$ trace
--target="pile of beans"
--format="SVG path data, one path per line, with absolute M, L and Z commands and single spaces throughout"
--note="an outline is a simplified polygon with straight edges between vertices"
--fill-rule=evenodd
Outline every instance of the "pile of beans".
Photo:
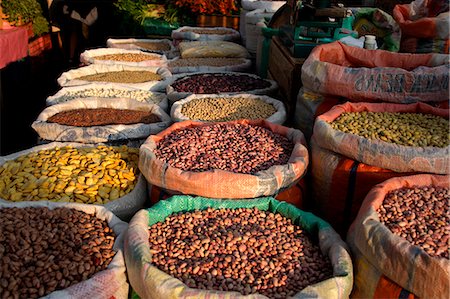
M 147 54 L 127 53 L 121 53 L 119 54 L 110 54 L 95 56 L 94 59 L 101 60 L 123 61 L 128 62 L 140 62 L 150 60 L 157 60 L 161 59 L 161 57 L 156 55 Z
M 198 34 L 204 34 L 208 35 L 212 34 L 221 35 L 232 34 L 233 32 L 233 31 L 225 29 L 184 29 L 180 31 L 183 32 L 192 32 Z
M 182 106 L 181 113 L 190 119 L 206 121 L 229 121 L 241 119 L 266 119 L 276 112 L 274 106 L 257 98 L 249 98 L 233 97 L 231 98 L 222 97 L 218 98 L 200 98 L 189 101 Z
M 245 59 L 241 58 L 187 58 L 183 59 L 179 59 L 169 62 L 169 67 L 178 67 L 199 66 L 203 66 L 220 67 L 238 65 L 245 63 Z
M 147 124 L 161 121 L 159 117 L 149 111 L 144 111 L 120 109 L 104 108 L 96 108 L 94 109 L 82 109 L 63 111 L 56 114 L 50 117 L 46 122 L 53 123 L 57 123 L 63 125 L 80 127 L 101 126 L 119 124 L 133 124 L 142 123 Z
M 449 259 L 450 223 L 450 212 L 448 208 L 450 204 L 450 188 L 435 187 L 431 186 L 426 187 L 422 187 L 401 188 L 388 193 L 378 210 L 380 221 L 388 227 L 394 234 L 407 240 L 411 243 L 421 248 L 428 254 L 433 257 L 437 257 Z
M 151 81 L 158 81 L 162 79 L 160 75 L 150 71 L 120 71 L 116 72 L 112 72 L 98 73 L 79 77 L 78 80 L 93 81 L 107 82 L 120 83 L 141 83 Z
M 15 160 L 8 161 L 0 167 L 0 198 L 12 201 L 29 201 L 46 200 L 64 202 L 71 202 L 104 204 L 123 196 L 132 191 L 136 185 L 137 177 L 138 149 L 130 148 L 123 146 L 119 147 L 99 146 L 95 148 L 80 148 L 64 147 L 38 151 L 21 156 Z
M 69 91 L 59 98 L 61 103 L 67 101 L 77 98 L 93 97 L 112 98 L 128 98 L 143 102 L 148 102 L 149 100 L 155 104 L 159 104 L 160 98 L 154 97 L 152 92 L 144 90 L 127 90 L 111 88 L 112 89 L 94 88 L 90 88 L 77 91 Z
M 90 278 L 96 273 L 107 268 L 115 254 L 113 247 L 115 235 L 106 222 L 81 211 L 65 208 L 59 208 L 52 210 L 45 208 L 1 208 L 0 213 L 0 250 L 1 264 L 0 293 L 3 298 L 36 298 L 44 296 L 56 290 L 64 289 Z
M 201 172 L 215 169 L 219 169 L 237 173 L 252 174 L 269 168 L 275 165 L 283 165 L 287 163 L 293 150 L 294 144 L 285 137 L 262 127 L 252 125 L 232 124 L 217 124 L 213 125 L 202 126 L 180 129 L 164 137 L 157 145 L 155 152 L 156 157 L 176 168 L 188 171 Z
M 144 49 L 151 51 L 169 51 L 171 48 L 169 44 L 165 42 L 134 42 L 132 44 Z
M 197 94 L 210 94 L 230 92 L 241 92 L 271 87 L 271 83 L 265 80 L 246 75 L 228 74 L 212 74 L 200 74 L 192 75 L 176 80 L 172 85 L 175 91 L 180 92 L 187 92 Z
M 347 133 L 358 135 L 372 140 L 376 139 L 405 146 L 425 147 L 429 146 L 436 147 L 445 147 L 449 145 L 449 121 L 445 118 L 429 114 L 415 113 L 400 113 L 378 112 L 347 112 L 342 114 L 335 120 L 331 124 L 332 128 Z
M 259 293 L 272 298 L 285 298 L 293 295 L 307 286 L 332 277 L 332 267 L 328 258 L 322 254 L 319 248 L 301 227 L 293 224 L 291 220 L 280 215 L 255 209 L 216 209 L 208 208 L 207 210 L 176 214 L 169 217 L 163 222 L 155 224 L 149 228 L 149 238 L 152 261 L 158 268 L 179 279 L 192 288 L 239 292 L 245 295 Z

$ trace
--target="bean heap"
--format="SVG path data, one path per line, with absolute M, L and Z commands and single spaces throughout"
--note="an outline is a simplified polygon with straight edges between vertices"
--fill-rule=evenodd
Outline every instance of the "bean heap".
M 428 254 L 433 257 L 437 257 L 449 259 L 450 221 L 450 212 L 448 208 L 450 204 L 450 188 L 434 187 L 433 186 L 421 187 L 403 188 L 391 191 L 386 196 L 382 204 L 377 211 L 381 222 L 389 228 L 394 234 L 407 240 L 411 243 L 421 248 Z
M 245 63 L 245 59 L 241 58 L 186 58 L 184 59 L 179 59 L 172 61 L 169 63 L 169 67 L 178 67 L 199 66 L 203 66 L 220 67 L 238 65 Z
M 124 61 L 127 62 L 140 62 L 150 60 L 157 60 L 161 59 L 160 56 L 148 54 L 128 53 L 121 53 L 119 54 L 110 54 L 95 56 L 94 59 L 101 60 Z
M 68 147 L 49 149 L 31 153 L 21 156 L 15 160 L 8 161 L 0 167 L 0 197 L 10 201 L 28 201 L 47 200 L 54 201 L 105 204 L 127 194 L 133 190 L 137 181 L 138 149 L 129 148 L 125 146 L 118 147 L 100 146 L 93 148 L 74 148 Z
M 59 208 L 52 210 L 45 208 L 1 208 L 0 213 L 0 251 L 1 263 L 0 294 L 1 298 L 36 298 L 44 296 L 56 290 L 64 289 L 90 278 L 96 273 L 107 268 L 115 254 L 113 247 L 115 239 L 115 234 L 108 226 L 107 222 L 100 220 L 94 216 L 80 211 L 66 208 Z
M 358 135 L 373 140 L 380 140 L 405 146 L 425 147 L 429 146 L 436 147 L 445 147 L 449 145 L 449 121 L 445 118 L 429 114 L 415 113 L 400 113 L 378 112 L 347 112 L 340 115 L 335 121 L 331 122 L 332 128 L 347 133 Z
M 168 43 L 164 42 L 134 42 L 133 44 L 144 49 L 151 51 L 168 51 L 170 50 L 170 46 Z
M 199 34 L 204 34 L 209 35 L 213 34 L 220 35 L 232 34 L 233 32 L 233 31 L 225 29 L 188 29 L 184 29 L 180 31 L 183 32 L 191 32 Z
M 63 102 L 71 100 L 77 98 L 94 97 L 111 98 L 127 98 L 134 99 L 141 102 L 152 102 L 156 104 L 159 104 L 161 97 L 156 97 L 152 92 L 144 90 L 130 90 L 111 88 L 112 89 L 94 88 L 90 88 L 77 91 L 71 91 L 67 92 L 62 96 L 60 97 L 58 102 Z
M 100 126 L 120 124 L 133 124 L 142 123 L 147 124 L 161 121 L 159 117 L 149 111 L 144 111 L 120 109 L 104 108 L 96 108 L 94 109 L 80 109 L 64 111 L 58 113 L 50 117 L 46 122 L 53 123 L 57 123 L 63 125 L 81 127 Z
M 270 82 L 262 79 L 252 77 L 247 75 L 227 74 L 195 74 L 197 75 L 192 75 L 176 80 L 172 85 L 175 91 L 180 92 L 187 92 L 197 94 L 210 94 L 232 92 L 241 92 L 267 88 L 271 86 Z
M 186 103 L 182 106 L 181 113 L 190 119 L 206 121 L 229 121 L 241 119 L 266 119 L 276 112 L 274 106 L 257 98 L 251 98 L 233 97 L 231 98 L 221 97 L 219 98 L 201 98 L 195 99 Z
M 216 124 L 214 125 L 202 126 L 180 129 L 164 137 L 157 145 L 155 152 L 156 157 L 176 168 L 189 171 L 200 172 L 216 169 L 220 169 L 237 173 L 252 174 L 269 168 L 275 165 L 283 165 L 287 163 L 295 145 L 285 137 L 262 127 L 252 125 L 230 124 Z
M 160 75 L 150 71 L 120 71 L 116 72 L 112 72 L 98 73 L 79 77 L 78 80 L 93 81 L 107 82 L 120 83 L 141 83 L 151 81 L 158 81 L 162 79 Z
M 259 293 L 272 298 L 285 298 L 293 295 L 307 286 L 332 277 L 332 267 L 328 258 L 322 254 L 319 248 L 301 227 L 294 225 L 291 220 L 280 215 L 255 209 L 216 209 L 208 208 L 207 210 L 176 214 L 169 217 L 163 222 L 151 226 L 149 232 L 150 250 L 152 254 L 152 261 L 158 268 L 179 279 L 192 288 L 239 292 L 245 295 Z

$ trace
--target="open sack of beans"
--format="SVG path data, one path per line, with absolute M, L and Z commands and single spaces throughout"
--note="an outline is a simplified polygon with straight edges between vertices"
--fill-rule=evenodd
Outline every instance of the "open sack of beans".
M 138 149 L 123 146 L 119 147 L 113 147 L 101 145 L 93 146 L 77 143 L 64 143 L 55 142 L 38 146 L 6 156 L 0 157 L 0 202 L 8 203 L 26 201 L 43 201 L 72 202 L 102 205 L 122 219 L 128 219 L 145 204 L 147 192 L 145 179 L 139 173 L 138 166 Z
M 335 227 L 339 232 L 344 234 L 355 217 L 365 196 L 373 186 L 390 178 L 409 174 L 422 173 L 449 174 L 449 116 L 449 110 L 434 108 L 424 103 L 406 104 L 388 104 L 346 103 L 337 106 L 317 118 L 311 142 L 312 176 L 312 184 L 315 200 L 321 216 Z
M 167 67 L 167 60 L 166 56 L 154 53 L 148 53 L 138 50 L 130 50 L 114 48 L 98 48 L 100 49 L 85 50 L 80 56 L 80 61 L 87 65 L 92 64 L 96 64 L 117 65 L 115 64 L 134 66 L 146 67 L 150 66 L 159 67 Z
M 449 66 L 448 55 L 438 54 L 412 54 L 396 53 L 380 50 L 369 50 L 345 45 L 339 42 L 316 46 L 302 66 L 302 83 L 305 88 L 321 94 L 339 96 L 344 97 L 352 101 L 365 102 L 378 101 L 399 103 L 448 101 L 449 85 Z
M 171 36 L 173 39 L 178 40 L 203 41 L 239 41 L 240 37 L 240 33 L 232 28 L 222 27 L 196 27 L 184 26 L 172 31 Z
M 450 176 L 438 175 L 416 175 L 391 179 L 374 187 L 366 197 L 356 219 L 350 228 L 347 239 L 355 260 L 355 287 L 352 298 L 450 298 L 450 263 L 449 259 L 450 215 L 448 210 L 450 198 Z
M 141 89 L 131 87 L 121 86 L 114 84 L 102 84 L 92 83 L 79 86 L 64 87 L 52 96 L 49 96 L 46 100 L 46 105 L 49 106 L 66 102 L 74 99 L 91 97 L 104 98 L 127 98 L 136 100 L 141 102 L 158 105 L 163 111 L 168 111 L 168 103 L 167 96 L 163 93 L 153 92 Z
M 207 58 L 205 57 L 214 58 L 248 58 L 249 54 L 245 47 L 238 44 L 232 42 L 222 41 L 196 41 L 192 42 L 181 42 L 178 46 L 180 52 L 181 58 Z
M 223 93 L 230 94 L 237 94 L 246 93 L 262 95 L 271 95 L 276 93 L 278 86 L 276 82 L 272 80 L 264 79 L 256 75 L 243 73 L 225 72 L 201 72 L 199 73 L 180 74 L 172 76 L 170 85 L 167 86 L 166 90 L 169 101 L 174 102 L 187 97 L 192 94 L 219 94 Z
M 125 255 L 129 280 L 134 290 L 143 298 L 288 298 L 348 298 L 353 284 L 352 263 L 344 243 L 329 224 L 310 213 L 304 212 L 287 203 L 282 203 L 270 197 L 252 200 L 217 200 L 199 197 L 195 198 L 188 196 L 175 196 L 168 200 L 160 202 L 148 210 L 142 210 L 135 215 L 130 223 L 126 241 Z
M 123 249 L 125 232 L 128 224 L 120 220 L 109 211 L 100 206 L 68 203 L 36 202 L 23 202 L 12 205 L 0 203 L 0 230 L 2 234 L 0 240 L 0 254 L 2 258 L 2 274 L 0 292 L 1 298 L 68 298 L 72 299 L 85 298 L 111 298 L 124 299 L 128 298 L 129 286 L 127 280 Z
M 164 91 L 168 83 L 167 79 L 172 75 L 168 69 L 156 67 L 140 67 L 121 65 L 92 64 L 92 65 L 87 66 L 65 72 L 58 78 L 57 82 L 62 87 L 83 85 L 93 83 L 107 83 L 115 85 L 131 87 L 136 88 L 153 91 Z
M 109 99 L 92 97 L 90 98 L 80 98 L 48 107 L 41 112 L 36 121 L 33 122 L 32 127 L 42 139 L 46 140 L 68 142 L 95 143 L 124 141 L 140 139 L 144 139 L 153 134 L 156 134 L 165 129 L 172 123 L 171 118 L 157 105 L 140 102 L 132 99 L 120 98 Z
M 281 125 L 286 121 L 286 110 L 282 102 L 267 96 L 248 94 L 228 95 L 224 94 L 220 95 L 197 95 L 195 94 L 174 103 L 171 109 L 171 118 L 176 122 L 188 120 L 207 122 L 216 122 L 233 121 L 241 119 L 247 119 L 251 120 L 260 119 L 264 119 L 269 122 Z
M 176 123 L 157 135 L 151 135 L 140 148 L 140 156 L 139 167 L 149 183 L 168 190 L 182 193 L 215 198 L 251 198 L 273 195 L 297 183 L 306 172 L 308 164 L 308 153 L 303 134 L 299 131 L 278 125 L 262 120 L 251 121 L 245 120 L 212 124 L 189 121 Z
M 133 38 L 127 39 L 113 39 L 109 38 L 107 41 L 107 48 L 116 48 L 130 50 L 138 50 L 152 53 L 156 53 L 164 55 L 168 58 L 173 58 L 177 50 L 171 41 L 167 39 L 137 39 Z
M 211 71 L 220 72 L 226 71 L 239 72 L 243 72 L 248 70 L 251 66 L 251 60 L 243 58 L 224 58 L 220 57 L 216 58 L 185 58 L 185 59 L 177 57 L 172 60 L 168 61 L 168 69 L 174 74 L 182 73 L 199 72 Z

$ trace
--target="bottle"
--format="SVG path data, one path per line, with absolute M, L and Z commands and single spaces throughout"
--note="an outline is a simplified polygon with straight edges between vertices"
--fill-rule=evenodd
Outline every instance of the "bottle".
M 377 49 L 376 37 L 373 35 L 365 35 L 364 48 L 366 49 L 373 50 Z

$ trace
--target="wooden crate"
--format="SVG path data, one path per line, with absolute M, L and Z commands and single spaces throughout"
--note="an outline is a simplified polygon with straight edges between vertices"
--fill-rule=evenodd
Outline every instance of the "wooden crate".
M 44 51 L 52 49 L 52 45 L 51 36 L 49 33 L 47 33 L 29 42 L 28 47 L 29 56 L 37 56 L 41 54 Z

